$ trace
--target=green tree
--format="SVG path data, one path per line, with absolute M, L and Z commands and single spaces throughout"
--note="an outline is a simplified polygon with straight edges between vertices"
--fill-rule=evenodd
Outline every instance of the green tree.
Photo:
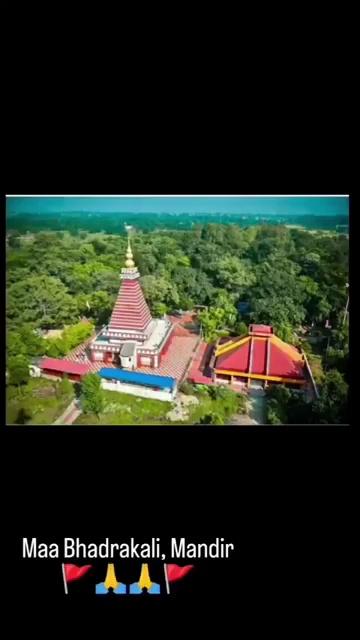
M 282 297 L 276 294 L 254 300 L 252 304 L 252 310 L 251 314 L 254 321 L 279 327 L 286 325 L 295 328 L 301 325 L 305 317 L 305 310 L 303 306 L 297 302 L 294 298 L 283 293 Z
M 234 333 L 239 336 L 242 337 L 247 335 L 248 333 L 248 325 L 243 321 L 238 321 L 234 326 Z
M 270 424 L 287 424 L 288 420 L 288 406 L 291 396 L 291 392 L 283 385 L 275 385 L 268 388 L 266 392 L 267 399 L 266 406 L 267 422 Z
M 276 400 L 269 400 L 267 406 L 267 423 L 271 425 L 279 425 L 287 423 L 287 414 L 285 409 L 280 406 Z
M 61 379 L 61 380 L 57 386 L 56 389 L 56 394 L 58 398 L 65 397 L 69 397 L 74 395 L 74 389 L 72 384 L 66 375 Z
M 30 377 L 28 360 L 25 356 L 21 355 L 17 355 L 8 359 L 8 365 L 7 367 L 9 376 L 9 380 L 10 384 L 16 385 L 20 389 L 21 385 L 23 385 L 27 383 Z
M 15 424 L 22 425 L 24 425 L 28 423 L 32 418 L 32 413 L 29 409 L 24 407 L 20 407 L 18 414 L 15 420 Z
M 92 245 L 94 250 L 97 255 L 101 255 L 105 253 L 106 253 L 108 245 L 107 244 L 106 240 L 98 237 L 97 237 L 92 240 Z
M 87 307 L 90 306 L 89 312 L 91 317 L 94 318 L 96 324 L 99 325 L 105 324 L 110 318 L 114 302 L 112 296 L 106 291 L 98 290 L 93 293 L 90 297 Z
M 216 266 L 217 270 L 217 279 L 219 286 L 232 291 L 237 289 L 244 290 L 244 288 L 254 284 L 255 280 L 255 276 L 252 270 L 250 263 L 241 260 L 235 256 L 226 255 L 218 261 Z
M 9 322 L 15 321 L 17 325 L 22 325 L 23 323 L 32 322 L 41 327 L 47 328 L 61 325 L 65 322 L 76 318 L 77 312 L 76 304 L 72 298 L 67 292 L 65 285 L 57 278 L 51 276 L 39 275 L 35 275 L 27 278 L 22 281 L 16 282 L 9 287 L 7 305 L 7 315 Z
M 288 323 L 284 323 L 274 327 L 276 334 L 280 339 L 289 344 L 297 345 L 299 341 L 298 340 L 294 333 L 293 327 Z
M 161 318 L 162 317 L 166 314 L 168 309 L 166 304 L 165 304 L 161 302 L 154 302 L 152 306 L 152 311 L 155 317 Z
M 7 335 L 7 354 L 9 358 L 19 355 L 27 355 L 27 350 L 26 345 L 23 341 L 19 332 L 13 331 L 9 331 Z
M 46 341 L 35 332 L 31 325 L 24 324 L 23 326 L 18 327 L 17 331 L 8 330 L 7 339 L 7 353 L 8 357 L 19 355 L 22 355 L 32 357 L 40 356 L 44 354 L 46 350 Z
M 57 358 L 65 355 L 74 348 L 84 342 L 87 338 L 91 336 L 94 330 L 94 326 L 91 322 L 81 321 L 80 322 L 66 328 L 63 332 L 61 337 L 52 338 L 47 340 L 46 351 L 48 356 Z
M 175 286 L 163 276 L 156 277 L 151 275 L 141 277 L 141 282 L 145 296 L 151 309 L 152 310 L 157 303 L 163 303 L 169 308 L 176 308 L 179 302 L 179 297 L 176 286 Z
M 237 310 L 232 301 L 232 299 L 227 292 L 220 292 L 214 306 L 212 306 L 208 309 L 201 312 L 199 315 L 205 341 L 210 343 L 214 341 L 219 337 L 228 335 L 231 330 L 234 326 L 237 318 Z
M 52 338 L 47 340 L 46 349 L 46 355 L 53 358 L 60 358 L 66 355 L 68 348 L 66 343 L 61 337 Z
M 324 361 L 324 365 L 326 369 L 335 369 L 344 375 L 346 381 L 348 382 L 349 366 L 349 353 L 348 349 L 338 349 L 330 347 L 329 346 L 323 359 Z
M 331 370 L 326 373 L 320 389 L 320 397 L 314 404 L 314 413 L 320 423 L 348 423 L 348 385 L 345 381 L 343 376 L 338 370 Z
M 99 416 L 103 409 L 104 405 L 104 397 L 103 390 L 101 386 L 101 379 L 99 375 L 94 373 L 95 374 L 87 374 L 84 378 L 82 384 L 82 408 L 85 413 L 93 413 Z

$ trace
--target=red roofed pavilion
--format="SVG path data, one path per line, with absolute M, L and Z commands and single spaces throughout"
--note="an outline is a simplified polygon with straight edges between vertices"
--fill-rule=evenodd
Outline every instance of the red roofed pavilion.
M 40 368 L 43 374 L 48 375 L 61 377 L 65 374 L 67 374 L 70 380 L 76 381 L 80 381 L 84 375 L 86 375 L 89 371 L 89 365 L 81 363 L 59 359 L 51 358 L 43 358 L 40 364 Z
M 296 347 L 287 344 L 275 335 L 271 326 L 254 324 L 249 327 L 248 337 L 236 338 L 217 346 L 215 351 L 214 370 L 214 379 L 218 381 L 222 380 L 233 381 L 237 379 L 245 381 L 250 384 L 251 380 L 262 381 L 265 387 L 268 383 L 281 383 L 300 387 L 307 382 L 306 371 L 306 364 L 303 356 Z

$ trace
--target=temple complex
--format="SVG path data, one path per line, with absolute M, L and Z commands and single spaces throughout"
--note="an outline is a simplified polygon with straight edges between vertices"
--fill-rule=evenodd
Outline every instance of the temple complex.
M 72 382 L 80 381 L 88 373 L 97 373 L 102 379 L 103 388 L 151 398 L 170 401 L 174 399 L 180 384 L 186 379 L 193 383 L 203 385 L 226 384 L 239 391 L 254 385 L 282 384 L 299 389 L 309 388 L 311 382 L 315 386 L 305 354 L 276 336 L 271 325 L 250 324 L 248 335 L 235 338 L 223 338 L 211 345 L 201 340 L 198 323 L 194 328 L 194 315 L 190 312 L 181 316 L 167 316 L 153 319 L 141 288 L 139 271 L 135 265 L 129 237 L 125 265 L 121 270 L 121 281 L 117 298 L 108 325 L 104 326 L 93 336 L 71 352 L 64 359 L 44 358 L 36 375 L 61 377 L 66 374 Z
M 132 370 L 144 366 L 157 369 L 160 365 L 162 352 L 170 338 L 173 329 L 173 325 L 168 318 L 154 319 L 152 317 L 139 282 L 140 275 L 134 262 L 129 237 L 125 266 L 121 271 L 121 283 L 119 291 L 109 323 L 96 337 L 89 347 L 91 362 L 97 362 L 112 363 L 126 369 Z

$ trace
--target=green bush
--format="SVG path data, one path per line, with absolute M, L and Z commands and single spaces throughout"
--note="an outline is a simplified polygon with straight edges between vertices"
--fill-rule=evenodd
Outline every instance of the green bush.
M 47 356 L 56 358 L 62 357 L 69 353 L 73 349 L 83 343 L 86 339 L 90 337 L 94 331 L 94 325 L 89 322 L 81 322 L 66 328 L 63 332 L 62 337 L 55 338 L 47 340 L 46 350 Z
M 186 381 L 184 381 L 181 386 L 180 389 L 181 392 L 186 395 L 192 395 L 194 392 L 194 388 L 192 384 Z

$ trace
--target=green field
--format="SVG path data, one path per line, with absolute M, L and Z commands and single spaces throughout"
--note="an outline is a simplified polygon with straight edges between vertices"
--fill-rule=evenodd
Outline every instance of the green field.
M 7 386 L 7 413 L 6 420 L 8 425 L 15 424 L 28 424 L 33 425 L 52 424 L 62 413 L 70 403 L 73 397 L 73 389 L 71 394 L 62 394 L 59 381 L 52 381 L 42 378 L 32 378 L 27 384 L 22 386 L 20 390 L 14 386 Z
M 203 417 L 215 414 L 224 422 L 241 407 L 245 407 L 245 402 L 239 395 L 226 389 L 223 397 L 210 397 L 206 388 L 194 388 L 192 393 L 199 400 L 199 404 L 189 407 L 189 415 L 187 419 L 175 422 L 169 420 L 166 415 L 173 407 L 172 403 L 155 400 L 140 398 L 114 391 L 104 391 L 105 409 L 99 417 L 93 414 L 81 414 L 73 424 L 87 425 L 182 425 L 199 423 Z
M 119 393 L 115 391 L 103 390 L 105 405 L 105 409 L 99 417 L 93 414 L 81 414 L 74 424 L 93 425 L 103 424 L 104 425 L 125 425 L 158 424 L 168 424 L 165 415 L 171 408 L 171 403 L 151 399 L 137 398 L 131 395 Z

